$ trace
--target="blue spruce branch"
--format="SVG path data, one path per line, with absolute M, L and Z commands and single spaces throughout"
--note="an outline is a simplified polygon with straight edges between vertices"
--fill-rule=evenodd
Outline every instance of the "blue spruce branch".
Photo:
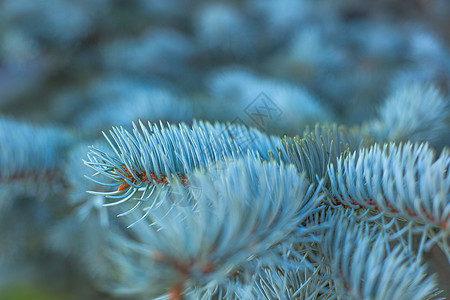
M 87 165 L 93 168 L 96 172 L 110 178 L 112 182 L 103 182 L 90 178 L 95 182 L 113 189 L 109 191 L 94 191 L 91 193 L 103 195 L 116 200 L 106 205 L 116 205 L 134 199 L 138 202 L 132 210 L 138 209 L 143 202 L 153 201 L 157 198 L 156 185 L 164 186 L 178 180 L 186 185 L 187 176 L 197 169 L 205 169 L 220 161 L 231 160 L 247 156 L 266 158 L 278 156 L 277 147 L 281 145 L 279 139 L 267 136 L 254 129 L 249 129 L 244 126 L 229 124 L 213 124 L 195 121 L 191 128 L 182 123 L 178 126 L 171 125 L 167 127 L 149 124 L 149 129 L 140 122 L 140 129 L 133 123 L 133 134 L 124 129 L 116 127 L 110 132 L 111 138 L 104 134 L 114 152 L 114 156 L 92 146 L 88 156 Z
M 385 235 L 366 223 L 356 223 L 354 219 L 348 219 L 345 213 L 337 213 L 330 220 L 333 226 L 324 234 L 320 247 L 328 261 L 332 277 L 335 284 L 338 297 L 348 299 L 431 299 L 438 293 L 434 278 L 426 275 L 425 266 L 407 249 L 399 245 L 391 249 Z
M 450 164 L 450 153 L 446 147 L 437 158 L 434 151 L 426 144 L 415 144 L 409 143 L 397 145 L 392 143 L 383 146 L 375 145 L 368 149 L 363 149 L 348 156 L 339 158 L 336 166 L 330 164 L 328 169 L 331 182 L 328 199 L 331 203 L 340 204 L 356 209 L 361 208 L 370 209 L 397 218 L 401 218 L 423 225 L 422 233 L 431 237 L 431 242 L 437 241 L 450 261 L 450 249 L 447 241 L 450 234 L 450 203 L 449 199 L 450 183 L 450 177 L 448 171 Z M 431 247 L 432 243 L 428 243 L 427 247 Z
M 165 192 L 164 202 L 148 211 L 148 222 L 143 220 L 132 227 L 136 242 L 124 240 L 120 236 L 116 240 L 113 260 L 119 267 L 121 280 L 114 290 L 118 293 L 135 297 L 139 296 L 154 297 L 166 293 L 180 293 L 179 289 L 191 289 L 197 286 L 218 285 L 242 264 L 261 256 L 265 257 L 282 242 L 290 239 L 290 235 L 312 214 L 321 200 L 320 189 L 310 185 L 304 176 L 299 176 L 294 167 L 279 165 L 274 162 L 262 162 L 256 158 L 248 158 L 227 163 L 223 168 L 211 170 L 207 172 L 199 170 L 190 175 L 188 189 L 180 183 L 171 185 Z M 305 232 L 304 239 L 309 235 Z M 296 239 L 301 240 L 300 234 Z

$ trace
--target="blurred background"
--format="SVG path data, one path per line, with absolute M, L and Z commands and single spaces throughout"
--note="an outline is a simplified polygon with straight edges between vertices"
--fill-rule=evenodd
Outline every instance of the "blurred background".
M 376 118 L 379 108 L 392 93 L 412 84 L 429 84 L 435 86 L 447 100 L 450 89 L 450 0 L 373 1 L 337 0 L 219 1 L 170 0 L 160 1 L 136 0 L 0 0 L 0 112 L 3 117 L 47 128 L 53 132 L 43 143 L 56 149 L 53 136 L 69 133 L 77 139 L 62 158 L 64 170 L 58 170 L 48 182 L 42 179 L 19 184 L 3 181 L 0 202 L 0 265 L 0 299 L 109 299 L 95 283 L 107 270 L 96 255 L 103 250 L 96 234 L 98 218 L 79 217 L 86 183 L 79 163 L 85 156 L 87 144 L 95 143 L 103 131 L 119 124 L 129 128 L 133 120 L 191 123 L 193 119 L 236 122 L 257 128 L 266 133 L 282 135 L 301 134 L 307 125 L 335 122 L 349 126 L 362 124 Z M 435 266 L 445 278 L 450 278 L 447 261 L 437 252 Z M 448 134 L 435 145 L 449 145 Z M 88 228 L 81 230 L 78 221 Z M 66 180 L 55 183 L 55 177 Z M 13 133 L 17 127 L 8 125 Z M 11 205 L 12 199 L 21 199 Z M 30 140 L 37 136 L 30 133 Z
M 48 0 L 1 0 L 0 5 L 0 106 L 3 114 L 38 122 L 50 122 L 79 127 L 94 132 L 120 124 L 128 124 L 130 119 L 188 121 L 194 118 L 213 120 L 233 120 L 238 117 L 250 126 L 256 126 L 243 110 L 263 91 L 279 108 L 283 117 L 264 129 L 282 133 L 301 130 L 304 124 L 327 121 L 350 124 L 359 123 L 373 116 L 376 108 L 394 88 L 413 82 L 432 82 L 447 94 L 450 84 L 450 55 L 448 50 L 450 37 L 450 5 L 448 1 L 378 1 L 371 3 L 361 1 L 301 0 L 261 1 L 213 1 L 173 0 L 164 1 Z

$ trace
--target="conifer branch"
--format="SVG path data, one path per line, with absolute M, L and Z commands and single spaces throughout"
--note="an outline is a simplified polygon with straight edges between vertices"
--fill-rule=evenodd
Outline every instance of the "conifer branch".
M 43 127 L 33 125 L 4 117 L 0 119 L 0 141 L 1 145 L 0 150 L 0 180 L 13 180 L 23 178 L 36 176 L 36 177 L 55 172 L 64 155 L 64 151 L 71 143 L 71 137 L 67 132 L 60 128 L 51 126 Z
M 447 241 L 450 234 L 450 201 L 449 197 L 450 185 L 450 178 L 448 170 L 450 165 L 450 157 L 448 149 L 444 149 L 438 158 L 432 149 L 426 144 L 415 144 L 409 143 L 397 145 L 392 143 L 383 146 L 375 145 L 369 149 L 363 149 L 345 158 L 339 157 L 336 168 L 332 163 L 328 168 L 331 184 L 328 199 L 333 205 L 342 204 L 348 207 L 369 209 L 394 218 L 402 218 L 410 222 L 414 222 L 414 226 L 421 226 L 420 232 L 430 238 L 426 248 L 437 242 L 450 260 L 450 249 Z
M 324 186 L 328 186 L 327 171 L 327 166 L 331 163 L 335 163 L 338 157 L 359 149 L 362 146 L 368 144 L 364 137 L 356 129 L 350 130 L 336 124 L 328 125 L 322 125 L 316 124 L 313 132 L 307 129 L 304 133 L 302 138 L 298 137 L 291 138 L 286 136 L 282 141 L 283 149 L 283 153 L 286 161 L 295 165 L 300 173 L 306 173 L 311 183 L 315 182 L 319 179 L 325 178 Z
M 122 271 L 121 278 L 117 291 L 126 294 L 153 297 L 166 292 L 172 287 L 181 283 L 186 288 L 222 282 L 231 272 L 242 264 L 259 256 L 263 256 L 277 245 L 287 239 L 305 219 L 313 213 L 315 208 L 321 202 L 320 188 L 315 188 L 291 166 L 278 165 L 274 162 L 264 163 L 253 157 L 226 164 L 223 169 L 213 169 L 208 172 L 196 171 L 189 177 L 190 189 L 195 186 L 201 192 L 191 193 L 181 184 L 172 184 L 160 206 L 151 210 L 148 216 L 150 226 L 146 225 L 144 220 L 133 227 L 136 242 L 120 240 L 115 246 L 117 251 L 113 258 Z M 127 249 L 126 245 L 135 245 Z
M 354 219 L 347 219 L 345 214 L 338 213 L 331 220 L 332 226 L 324 235 L 320 247 L 328 261 L 338 297 L 353 299 L 430 299 L 438 294 L 434 277 L 427 276 L 425 266 L 410 252 L 400 245 L 390 250 L 385 235 L 365 223 L 357 224 Z
M 197 169 L 204 169 L 212 166 L 217 162 L 248 156 L 269 158 L 271 152 L 275 153 L 276 146 L 279 141 L 274 137 L 269 137 L 254 129 L 249 129 L 243 126 L 228 124 L 213 124 L 195 121 L 191 128 L 182 123 L 177 126 L 169 124 L 167 127 L 149 124 L 149 129 L 140 122 L 139 129 L 133 122 L 133 132 L 131 133 L 122 128 L 115 127 L 110 131 L 111 139 L 105 134 L 107 140 L 114 152 L 114 156 L 92 146 L 88 156 L 88 161 L 84 162 L 98 173 L 110 178 L 112 183 L 102 182 L 89 178 L 101 185 L 111 187 L 115 190 L 106 192 L 102 191 L 93 191 L 92 193 L 106 196 L 116 200 L 106 205 L 114 205 L 123 203 L 133 199 L 138 201 L 137 206 L 149 200 L 153 200 L 157 197 L 156 186 L 164 186 L 176 181 L 180 181 L 187 186 L 187 176 Z
M 447 231 L 450 230 L 450 204 L 449 200 L 450 180 L 448 169 L 450 165 L 450 157 L 448 149 L 445 149 L 437 159 L 433 150 L 426 144 L 415 144 L 409 143 L 397 145 L 391 143 L 383 146 L 375 145 L 368 149 L 363 149 L 347 157 L 339 158 L 336 167 L 332 164 L 328 168 L 331 183 L 330 196 L 339 202 L 348 206 L 369 208 L 395 216 L 433 225 Z

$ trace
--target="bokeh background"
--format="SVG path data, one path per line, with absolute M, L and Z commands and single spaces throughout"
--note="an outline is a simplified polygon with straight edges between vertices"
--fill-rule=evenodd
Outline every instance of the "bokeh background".
M 364 124 L 377 117 L 379 109 L 392 94 L 414 84 L 426 84 L 436 87 L 447 102 L 450 89 L 450 0 L 375 1 L 297 0 L 212 1 L 176 0 L 155 1 L 141 0 L 0 0 L 0 114 L 8 120 L 2 128 L 0 148 L 9 142 L 5 135 L 28 133 L 17 146 L 35 154 L 47 147 L 51 160 L 60 164 L 47 175 L 12 182 L 4 179 L 1 183 L 0 208 L 0 299 L 110 299 L 110 295 L 98 288 L 97 282 L 109 271 L 103 260 L 102 225 L 108 222 L 98 199 L 87 199 L 84 191 L 88 188 L 82 163 L 89 144 L 100 143 L 101 133 L 119 124 L 129 129 L 132 121 L 190 122 L 194 119 L 239 122 L 271 134 L 290 135 L 301 134 L 307 125 L 335 122 L 349 126 Z M 439 250 L 433 248 L 429 255 L 431 267 L 440 274 L 442 287 L 448 289 L 450 274 L 448 263 Z M 432 143 L 437 149 L 449 144 L 449 133 L 439 135 Z M 35 133 L 22 122 L 48 130 L 47 134 Z M 24 159 L 24 168 L 34 163 Z M 66 136 L 70 143 L 62 143 Z

